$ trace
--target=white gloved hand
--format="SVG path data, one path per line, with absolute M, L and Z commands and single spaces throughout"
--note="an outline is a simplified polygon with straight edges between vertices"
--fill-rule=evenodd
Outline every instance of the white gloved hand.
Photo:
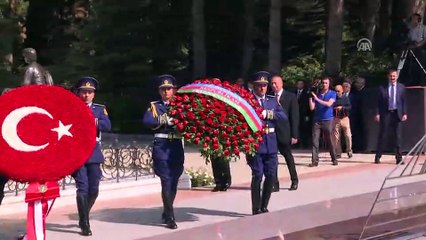
M 167 124 L 168 126 L 172 126 L 175 125 L 174 122 L 174 118 L 170 117 L 167 117 Z
M 168 117 L 166 113 L 165 113 L 159 116 L 159 124 L 161 125 L 168 124 Z
M 266 110 L 263 110 L 261 114 L 264 120 L 265 118 L 266 120 L 267 114 Z

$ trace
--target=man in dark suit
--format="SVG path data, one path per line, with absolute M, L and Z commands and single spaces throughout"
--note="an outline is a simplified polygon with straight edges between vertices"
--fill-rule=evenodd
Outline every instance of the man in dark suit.
M 401 128 L 400 123 L 407 120 L 406 93 L 405 86 L 402 84 L 397 82 L 398 76 L 397 70 L 393 69 L 388 71 L 388 84 L 379 87 L 377 111 L 376 113 L 375 120 L 380 123 L 380 127 L 375 158 L 375 163 L 380 163 L 380 159 L 382 155 L 382 150 L 386 134 L 390 132 L 394 134 L 395 143 L 394 141 L 396 163 L 399 164 L 402 160 L 402 155 L 400 151 L 401 133 Z
M 301 148 L 311 148 L 312 124 L 312 120 L 311 113 L 309 106 L 309 95 L 303 80 L 298 80 L 296 83 L 296 88 L 294 92 L 296 96 L 298 102 L 299 110 L 299 132 L 300 134 L 298 144 Z
M 289 190 L 296 190 L 298 187 L 298 179 L 297 172 L 295 166 L 294 158 L 291 151 L 291 145 L 298 143 L 299 107 L 298 102 L 295 94 L 284 90 L 283 85 L 283 80 L 281 76 L 276 75 L 272 77 L 271 83 L 271 87 L 279 103 L 287 114 L 288 119 L 279 120 L 276 122 L 276 126 L 278 149 L 280 153 L 284 156 L 290 175 L 292 183 Z M 275 192 L 279 190 L 279 183 L 278 177 L 274 187 Z

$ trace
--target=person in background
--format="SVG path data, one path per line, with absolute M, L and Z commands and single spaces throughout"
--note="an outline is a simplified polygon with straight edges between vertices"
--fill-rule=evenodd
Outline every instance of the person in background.
M 375 119 L 380 124 L 375 159 L 375 163 L 379 165 L 383 147 L 385 140 L 385 135 L 392 132 L 392 138 L 395 151 L 396 164 L 399 164 L 402 160 L 402 154 L 400 150 L 401 140 L 401 123 L 407 121 L 407 106 L 405 85 L 397 82 L 398 78 L 398 72 L 394 69 L 388 70 L 388 83 L 379 87 L 377 107 L 377 111 Z
M 244 78 L 240 78 L 242 77 L 238 78 L 235 82 L 235 84 L 239 86 L 240 88 L 244 88 L 245 87 L 245 83 Z
M 304 81 L 299 79 L 296 83 L 296 88 L 294 92 L 297 98 L 299 109 L 299 139 L 298 146 L 302 148 L 307 148 L 311 147 L 312 125 L 312 113 L 309 107 L 309 94 Z
M 342 153 L 341 135 L 340 132 L 342 131 L 345 139 L 346 151 L 348 158 L 352 158 L 353 155 L 352 150 L 352 136 L 350 126 L 350 122 L 349 118 L 351 107 L 350 101 L 348 96 L 344 95 L 344 89 L 341 85 L 337 85 L 335 88 L 337 95 L 336 102 L 335 100 L 333 111 L 334 118 L 333 127 L 333 138 L 334 144 L 336 148 L 336 158 L 340 158 Z
M 351 104 L 351 115 L 350 119 L 353 147 L 353 152 L 355 153 L 359 152 L 363 152 L 367 149 L 366 144 L 368 141 L 367 139 L 368 135 L 366 131 L 367 123 L 368 125 L 368 120 L 365 113 L 367 109 L 367 104 L 368 98 L 365 88 L 366 82 L 365 78 L 357 77 L 354 82 L 353 86 L 354 90 L 352 94 L 353 98 L 350 98 Z
M 312 163 L 308 166 L 313 167 L 318 166 L 319 160 L 319 147 L 321 129 L 323 131 L 326 143 L 328 147 L 333 165 L 338 165 L 335 151 L 335 147 L 332 140 L 333 118 L 334 120 L 333 111 L 333 105 L 336 100 L 336 92 L 330 89 L 331 81 L 331 77 L 324 77 L 321 81 L 319 92 L 315 93 L 311 91 L 311 96 L 309 99 L 309 105 L 311 110 L 314 111 L 314 119 L 312 137 L 313 141 L 312 152 Z
M 278 102 L 286 113 L 288 117 L 288 119 L 277 120 L 275 126 L 276 124 L 276 132 L 278 147 L 279 152 L 284 156 L 288 170 L 289 170 L 291 181 L 291 185 L 289 190 L 297 190 L 299 182 L 294 159 L 291 149 L 291 145 L 297 144 L 298 140 L 299 122 L 299 108 L 296 96 L 295 94 L 285 90 L 284 87 L 284 83 L 282 77 L 278 75 L 273 75 L 271 82 L 271 87 Z M 278 177 L 274 186 L 274 191 L 279 191 L 279 183 Z

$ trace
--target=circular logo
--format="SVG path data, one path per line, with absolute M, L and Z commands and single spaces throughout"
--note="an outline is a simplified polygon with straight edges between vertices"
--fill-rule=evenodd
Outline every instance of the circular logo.
M 372 49 L 372 42 L 367 38 L 362 38 L 357 41 L 357 50 L 360 51 L 371 51 Z
M 85 103 L 71 92 L 61 87 L 44 85 L 31 85 L 14 89 L 0 96 L 0 173 L 4 174 L 15 181 L 24 182 L 56 181 L 72 173 L 80 167 L 90 158 L 96 143 L 96 128 L 93 115 Z

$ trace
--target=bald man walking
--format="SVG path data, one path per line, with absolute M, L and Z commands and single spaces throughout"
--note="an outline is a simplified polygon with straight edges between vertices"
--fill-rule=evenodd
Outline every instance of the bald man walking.
M 293 155 L 290 147 L 298 142 L 299 116 L 299 107 L 296 95 L 293 93 L 284 90 L 284 83 L 282 77 L 278 75 L 272 77 L 271 83 L 271 87 L 277 99 L 289 118 L 288 119 L 282 120 L 278 120 L 276 124 L 277 139 L 279 152 L 284 156 L 290 175 L 292 183 L 289 190 L 297 190 L 298 186 L 298 178 Z M 277 177 L 277 180 L 273 190 L 275 191 L 279 191 L 279 182 Z

